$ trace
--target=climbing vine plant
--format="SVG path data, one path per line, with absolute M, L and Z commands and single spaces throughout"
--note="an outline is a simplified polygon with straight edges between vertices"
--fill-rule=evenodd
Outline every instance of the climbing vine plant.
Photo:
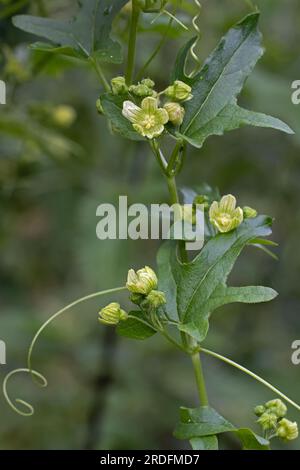
M 202 194 L 191 191 L 182 199 L 175 180 L 185 164 L 188 145 L 201 149 L 208 137 L 236 129 L 246 125 L 271 128 L 290 134 L 294 133 L 287 124 L 276 118 L 240 107 L 237 101 L 246 79 L 263 53 L 261 34 L 258 29 L 259 11 L 253 11 L 230 29 L 202 65 L 196 51 L 201 35 L 197 21 L 202 5 L 196 0 L 197 13 L 189 24 L 184 24 L 175 17 L 179 2 L 160 0 L 86 0 L 79 3 L 76 16 L 70 21 L 23 15 L 14 17 L 13 22 L 16 27 L 44 39 L 31 45 L 34 50 L 71 56 L 91 64 L 99 77 L 102 89 L 97 101 L 97 108 L 100 115 L 109 122 L 112 133 L 134 141 L 143 141 L 156 159 L 169 191 L 170 204 L 201 203 L 205 214 L 205 242 L 200 251 L 192 258 L 186 250 L 186 239 L 163 242 L 157 254 L 157 269 L 146 267 L 137 270 L 129 269 L 127 282 L 121 287 L 95 293 L 79 299 L 55 313 L 37 332 L 29 349 L 27 367 L 10 372 L 4 380 L 3 391 L 10 406 L 21 415 L 30 416 L 34 411 L 32 406 L 20 399 L 12 401 L 7 390 L 8 379 L 20 372 L 30 372 L 33 379 L 43 386 L 47 385 L 46 378 L 32 368 L 32 353 L 38 337 L 53 320 L 74 306 L 95 297 L 113 294 L 127 289 L 133 308 L 128 313 L 115 301 L 101 308 L 98 321 L 106 327 L 115 327 L 117 335 L 135 340 L 145 340 L 157 334 L 191 358 L 200 405 L 194 408 L 180 407 L 179 421 L 174 432 L 176 438 L 189 441 L 193 450 L 218 449 L 218 436 L 223 433 L 233 433 L 239 440 L 243 449 L 267 450 L 272 438 L 279 438 L 287 442 L 298 437 L 297 423 L 288 420 L 286 402 L 300 411 L 300 406 L 268 382 L 239 364 L 203 346 L 209 327 L 209 320 L 214 311 L 226 304 L 237 302 L 248 303 L 269 302 L 278 295 L 271 287 L 255 286 L 234 287 L 227 284 L 227 279 L 239 255 L 249 244 L 267 251 L 274 243 L 267 240 L 272 230 L 272 217 L 258 214 L 252 207 L 239 207 L 235 197 L 230 194 L 222 196 L 208 187 Z M 254 411 L 262 431 L 261 437 L 250 429 L 236 427 L 210 406 L 201 361 L 203 353 L 212 356 L 240 370 L 264 385 L 279 397 L 256 407 Z M 139 19 L 148 13 L 168 16 L 170 23 L 177 21 L 181 27 L 191 31 L 191 38 L 179 51 L 165 88 L 157 89 L 154 78 L 145 72 L 165 41 L 165 36 L 141 70 L 136 73 L 135 60 Z M 124 7 L 130 15 L 127 60 L 123 75 L 108 79 L 105 72 L 105 63 L 120 64 L 124 60 L 121 47 L 111 34 L 113 20 Z M 162 151 L 162 142 L 166 138 L 168 148 L 168 152 Z M 190 215 L 190 223 L 194 224 L 193 211 Z

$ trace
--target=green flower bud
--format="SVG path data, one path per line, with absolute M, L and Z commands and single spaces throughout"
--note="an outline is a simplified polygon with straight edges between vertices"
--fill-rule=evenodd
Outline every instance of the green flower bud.
M 135 294 L 139 294 L 148 295 L 152 290 L 157 288 L 158 281 L 155 272 L 149 267 L 145 265 L 145 268 L 141 269 L 136 272 L 132 269 L 129 270 L 127 280 L 126 286 L 129 291 Z
M 246 206 L 243 208 L 243 212 L 244 218 L 255 218 L 257 215 L 257 211 L 254 209 L 250 207 Z
M 243 212 L 241 208 L 236 206 L 236 198 L 231 194 L 222 197 L 220 202 L 214 201 L 210 207 L 209 214 L 210 222 L 217 228 L 219 232 L 223 233 L 228 232 L 238 227 L 243 221 Z
M 100 115 L 104 114 L 104 111 L 101 103 L 101 99 L 99 97 L 96 102 L 96 108 L 99 114 L 102 114 Z
M 148 87 L 149 88 L 154 88 L 155 84 L 155 82 L 149 78 L 144 78 L 146 79 L 141 80 L 141 84 L 142 84 Z
M 113 78 L 111 81 L 111 86 L 112 92 L 114 95 L 118 95 L 125 94 L 128 92 L 128 88 L 126 84 L 125 77 L 121 76 L 120 76 Z
M 260 424 L 264 431 L 270 430 L 275 428 L 277 424 L 277 420 L 278 418 L 276 414 L 267 412 L 264 412 L 259 418 L 257 421 L 258 424 Z
M 265 407 L 263 405 L 259 405 L 254 408 L 254 412 L 256 416 L 261 416 L 265 411 Z
M 204 210 L 207 210 L 209 207 L 209 200 L 208 196 L 204 195 L 198 195 L 194 197 L 193 204 L 197 204 L 201 205 L 201 203 L 204 207 Z
M 133 128 L 141 135 L 150 139 L 157 137 L 164 132 L 164 126 L 169 120 L 168 114 L 166 110 L 158 107 L 158 100 L 153 97 L 147 97 L 142 100 L 141 107 L 139 107 L 130 101 L 124 101 L 123 106 L 122 114 L 133 124 Z
M 191 93 L 192 88 L 187 84 L 177 79 L 174 83 L 165 90 L 165 95 L 176 100 L 182 101 L 186 101 L 191 99 L 193 95 Z
M 180 126 L 182 124 L 185 112 L 184 108 L 178 103 L 173 102 L 169 102 L 164 105 L 164 110 L 165 108 L 167 112 L 169 117 L 170 122 L 176 126 Z
M 278 418 L 282 418 L 286 415 L 287 411 L 287 408 L 285 404 L 279 399 L 275 399 L 268 401 L 265 405 L 265 407 L 271 412 L 277 415 Z
M 142 303 L 142 306 L 146 308 L 150 308 L 157 309 L 166 303 L 166 300 L 165 295 L 162 291 L 152 290 L 145 299 Z
M 118 321 L 126 320 L 128 316 L 128 315 L 125 311 L 120 308 L 120 304 L 114 302 L 109 304 L 105 307 L 100 310 L 99 315 L 99 322 L 100 322 L 107 325 L 116 325 L 120 322 Z
M 296 422 L 292 422 L 289 420 L 285 418 L 283 418 L 279 423 L 279 425 L 277 431 L 277 436 L 285 441 L 295 440 L 298 436 L 298 426 Z
M 139 97 L 145 97 L 152 96 L 154 93 L 154 91 L 150 88 L 144 84 L 140 83 L 137 85 L 131 85 L 129 88 L 129 92 Z

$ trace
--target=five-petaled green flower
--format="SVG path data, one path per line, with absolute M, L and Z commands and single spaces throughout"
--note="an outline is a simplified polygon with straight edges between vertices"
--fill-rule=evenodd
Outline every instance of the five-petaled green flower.
M 159 108 L 157 99 L 152 97 L 147 97 L 142 100 L 141 107 L 139 107 L 130 101 L 124 101 L 122 114 L 133 124 L 133 128 L 141 135 L 150 139 L 157 137 L 164 131 L 164 125 L 168 122 L 169 118 L 167 111 L 163 108 Z
M 236 199 L 233 195 L 229 194 L 221 198 L 220 202 L 214 201 L 210 207 L 209 214 L 210 222 L 217 228 L 219 232 L 223 233 L 228 232 L 238 227 L 243 221 L 243 211 L 240 207 L 236 207 Z

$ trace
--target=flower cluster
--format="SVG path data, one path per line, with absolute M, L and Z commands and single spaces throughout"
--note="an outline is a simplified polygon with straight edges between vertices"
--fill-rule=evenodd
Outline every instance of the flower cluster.
M 149 139 L 155 138 L 159 136 L 164 132 L 165 126 L 169 122 L 175 126 L 180 126 L 183 121 L 185 112 L 184 108 L 180 103 L 184 102 L 192 98 L 191 87 L 187 84 L 179 80 L 177 80 L 163 91 L 159 93 L 154 89 L 156 83 L 148 77 L 135 84 L 127 86 L 124 76 L 119 76 L 111 79 L 111 90 L 113 95 L 121 95 L 131 99 L 124 99 L 122 112 L 123 116 L 131 122 L 136 132 Z M 166 102 L 161 105 L 162 95 L 167 98 Z
M 156 290 L 158 285 L 158 280 L 155 272 L 150 267 L 146 266 L 145 267 L 136 271 L 136 273 L 132 268 L 128 272 L 126 287 L 131 294 L 130 298 L 132 302 L 140 306 L 144 310 L 151 312 L 155 311 L 167 302 L 163 292 Z M 120 321 L 124 321 L 128 319 L 128 313 L 121 308 L 119 303 L 112 302 L 100 310 L 99 315 L 99 322 L 106 325 L 116 326 Z
M 262 428 L 266 435 L 269 439 L 273 437 L 278 437 L 284 441 L 288 441 L 296 439 L 298 436 L 298 426 L 296 422 L 293 422 L 285 418 L 287 412 L 287 408 L 285 404 L 279 399 L 274 399 L 269 401 L 262 405 L 255 407 L 254 412 L 258 417 L 257 422 Z
M 157 276 L 153 270 L 149 266 L 144 266 L 146 267 L 135 272 L 133 269 L 129 269 L 128 276 L 126 286 L 131 293 L 131 298 L 132 302 L 143 307 L 147 309 L 157 309 L 166 303 L 165 296 L 163 292 L 157 290 L 158 282 Z
M 247 206 L 242 209 L 241 207 L 236 207 L 236 199 L 233 195 L 229 194 L 222 197 L 220 201 L 214 201 L 211 205 L 209 209 L 209 218 L 211 223 L 219 232 L 224 233 L 229 232 L 238 227 L 242 223 L 244 219 L 249 218 L 253 218 L 257 216 L 257 211 Z

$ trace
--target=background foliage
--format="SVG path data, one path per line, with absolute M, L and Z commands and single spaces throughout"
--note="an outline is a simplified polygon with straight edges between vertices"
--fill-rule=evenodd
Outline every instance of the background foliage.
M 41 2 L 2 0 L 0 14 L 1 78 L 8 82 L 8 105 L 0 108 L 0 248 L 0 338 L 7 342 L 7 367 L 0 366 L 0 378 L 8 371 L 24 364 L 26 349 L 36 328 L 54 311 L 79 295 L 123 284 L 128 267 L 153 266 L 158 243 L 154 241 L 98 241 L 95 234 L 97 205 L 103 202 L 117 202 L 118 194 L 128 194 L 129 203 L 138 201 L 148 203 L 167 200 L 165 186 L 153 157 L 144 143 L 133 143 L 111 136 L 104 119 L 98 116 L 94 105 L 100 90 L 94 70 L 76 59 L 51 56 L 42 52 L 29 52 L 27 45 L 31 38 L 12 26 L 10 16 L 18 12 L 37 14 Z M 258 5 L 262 12 L 260 25 L 267 51 L 249 80 L 240 101 L 243 106 L 280 117 L 297 131 L 292 137 L 274 131 L 247 128 L 208 140 L 202 149 L 189 149 L 188 163 L 178 182 L 197 187 L 204 181 L 219 187 L 222 193 L 235 193 L 242 205 L 250 205 L 275 217 L 273 239 L 280 243 L 277 262 L 250 247 L 251 253 L 243 254 L 230 277 L 232 285 L 262 284 L 271 286 L 281 294 L 274 302 L 254 306 L 232 305 L 215 314 L 205 345 L 235 359 L 274 383 L 296 400 L 300 392 L 299 369 L 290 362 L 291 344 L 299 330 L 299 285 L 300 256 L 298 248 L 300 221 L 298 208 L 300 167 L 299 158 L 300 108 L 290 103 L 291 83 L 300 77 L 299 39 L 300 4 L 297 0 L 259 0 Z M 97 313 L 102 304 L 92 301 L 65 316 L 46 332 L 36 351 L 35 365 L 50 378 L 47 390 L 36 389 L 27 378 L 17 378 L 11 384 L 12 390 L 35 405 L 36 415 L 26 419 L 14 414 L 1 398 L 0 449 L 60 448 L 175 448 L 186 444 L 171 438 L 171 432 L 177 420 L 178 406 L 184 404 L 190 408 L 197 404 L 190 362 L 156 336 L 144 343 L 116 339 L 112 330 L 97 326 Z M 252 407 L 273 397 L 264 388 L 223 364 L 204 358 L 211 405 L 238 427 L 253 424 Z M 247 1 L 204 0 L 200 23 L 203 36 L 199 49 L 201 58 L 205 58 L 227 28 L 250 10 Z M 168 40 L 149 70 L 161 90 L 165 87 L 176 51 L 190 35 L 175 25 L 169 31 Z M 150 18 L 143 16 L 137 62 L 142 65 L 155 46 L 168 21 L 164 16 L 151 25 Z M 53 17 L 70 17 L 75 8 L 75 1 L 54 0 L 47 8 Z M 126 42 L 128 13 L 125 9 L 114 27 L 115 36 Z M 183 1 L 179 17 L 189 27 L 193 2 Z M 73 121 L 61 123 L 59 105 L 72 107 Z M 122 72 L 122 65 L 107 65 L 106 69 L 112 76 Z M 223 448 L 236 446 L 233 438 L 222 442 Z M 288 446 L 299 449 L 299 440 Z M 300 418 L 290 409 L 291 418 Z

